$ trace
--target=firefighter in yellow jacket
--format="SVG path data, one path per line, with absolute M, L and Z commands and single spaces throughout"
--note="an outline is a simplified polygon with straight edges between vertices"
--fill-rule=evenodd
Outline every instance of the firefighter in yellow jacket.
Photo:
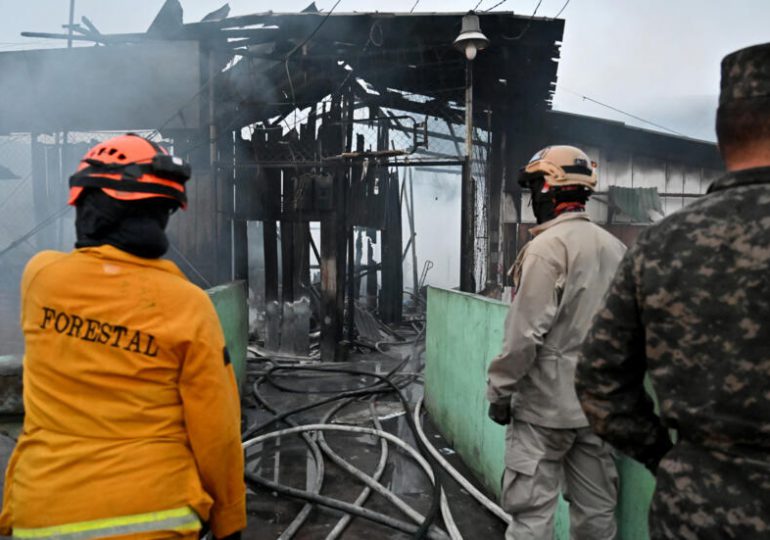
M 95 538 L 196 539 L 203 523 L 208 523 L 216 538 L 238 537 L 246 522 L 238 392 L 216 312 L 206 294 L 188 281 L 173 263 L 160 258 L 169 246 L 164 232 L 171 212 L 186 205 L 184 185 L 190 174 L 189 166 L 149 140 L 130 134 L 107 140 L 89 151 L 70 180 L 70 204 L 76 206 L 77 245 L 72 253 L 45 251 L 30 260 L 22 278 L 22 323 L 25 340 L 24 379 L 25 425 L 7 469 L 0 533 L 16 538 L 78 540 Z

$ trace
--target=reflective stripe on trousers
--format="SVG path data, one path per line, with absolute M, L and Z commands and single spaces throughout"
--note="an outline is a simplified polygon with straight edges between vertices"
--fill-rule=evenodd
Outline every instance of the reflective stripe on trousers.
M 153 531 L 189 531 L 201 529 L 201 521 L 197 514 L 189 507 L 184 507 L 176 509 L 88 521 L 41 528 L 26 528 L 14 527 L 12 537 L 16 539 L 63 540 L 89 540 L 112 536 L 123 535 Z

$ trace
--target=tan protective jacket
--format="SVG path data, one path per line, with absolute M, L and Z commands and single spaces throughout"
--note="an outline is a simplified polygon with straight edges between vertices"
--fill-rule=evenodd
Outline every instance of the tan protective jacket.
M 41 540 L 50 538 L 79 540 L 154 531 L 188 531 L 200 528 L 200 520 L 208 521 L 216 537 L 222 537 L 246 527 L 243 455 L 240 439 L 240 405 L 233 370 L 224 353 L 224 338 L 214 307 L 204 291 L 189 282 L 171 261 L 138 258 L 108 245 L 65 253 L 46 251 L 35 256 L 27 265 L 22 280 L 22 324 L 25 337 L 24 380 L 24 429 L 7 468 L 0 533 Z
M 583 213 L 567 213 L 531 229 L 535 236 L 522 250 L 514 266 L 514 284 L 516 293 L 506 320 L 502 352 L 492 361 L 488 371 L 487 399 L 494 403 L 510 399 L 513 418 L 550 428 L 581 428 L 589 425 L 577 399 L 574 383 L 574 376 L 578 352 L 625 251 L 625 246 L 616 238 L 593 222 Z

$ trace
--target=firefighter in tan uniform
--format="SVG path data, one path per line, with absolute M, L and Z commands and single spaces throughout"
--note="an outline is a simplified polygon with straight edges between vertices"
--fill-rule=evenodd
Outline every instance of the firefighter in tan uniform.
M 576 396 L 574 380 L 578 351 L 625 250 L 624 244 L 588 219 L 584 205 L 596 186 L 595 166 L 581 150 L 568 146 L 552 146 L 538 152 L 522 172 L 519 183 L 531 190 L 533 209 L 539 224 L 531 230 L 534 237 L 521 252 L 513 268 L 516 293 L 506 320 L 502 352 L 492 360 L 488 373 L 489 416 L 495 422 L 507 426 L 504 476 L 502 490 L 502 506 L 514 518 L 505 536 L 510 540 L 553 540 L 554 518 L 559 494 L 563 493 L 570 504 L 571 537 L 580 540 L 610 540 L 617 534 L 614 514 L 617 496 L 617 474 L 609 446 L 593 434 Z
M 24 382 L 25 417 L 23 431 L 7 468 L 0 534 L 31 539 L 87 540 L 95 538 L 196 539 L 204 522 L 208 523 L 216 538 L 237 538 L 246 522 L 238 392 L 217 316 L 207 294 L 187 280 L 174 263 L 160 258 L 169 246 L 164 232 L 171 212 L 186 204 L 184 183 L 190 176 L 189 166 L 152 142 L 135 135 L 124 135 L 101 143 L 88 152 L 71 181 L 70 203 L 76 206 L 77 249 L 69 253 L 48 251 L 37 254 L 27 265 L 22 280 L 22 324 L 25 337 Z

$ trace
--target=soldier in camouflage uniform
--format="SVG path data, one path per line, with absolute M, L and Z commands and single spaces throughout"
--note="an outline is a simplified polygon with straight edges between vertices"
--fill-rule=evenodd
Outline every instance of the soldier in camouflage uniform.
M 576 373 L 576 388 L 583 408 L 595 432 L 620 450 L 646 465 L 658 478 L 650 512 L 652 539 L 770 539 L 770 43 L 738 51 L 723 59 L 720 105 L 717 117 L 717 135 L 728 173 L 711 186 L 706 196 L 644 231 L 622 262 L 605 303 L 586 339 Z M 660 405 L 658 415 L 643 385 L 647 373 Z M 677 443 L 672 446 L 669 429 L 677 431 Z

